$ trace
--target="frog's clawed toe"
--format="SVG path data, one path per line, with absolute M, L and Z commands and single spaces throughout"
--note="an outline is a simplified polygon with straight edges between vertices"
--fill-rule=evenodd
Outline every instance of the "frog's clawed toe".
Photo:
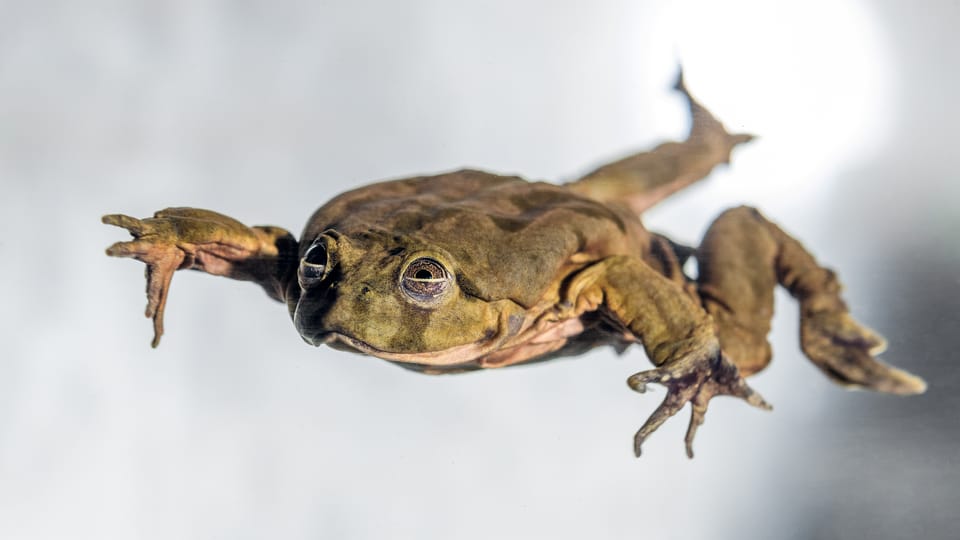
M 919 394 L 925 391 L 926 383 L 920 378 L 884 363 L 874 357 L 886 348 L 886 341 L 875 332 L 859 324 L 846 312 L 824 311 L 804 314 L 801 323 L 801 344 L 806 356 L 834 381 L 844 386 L 865 388 L 877 391 L 903 395 Z
M 141 234 L 145 231 L 146 225 L 142 220 L 122 214 L 110 214 L 102 216 L 101 222 L 105 224 L 119 227 L 129 230 L 134 236 Z
M 698 364 L 687 372 L 682 374 L 674 373 L 664 367 L 635 374 L 628 379 L 628 386 L 639 392 L 646 392 L 646 384 L 653 382 L 663 384 L 668 390 L 666 397 L 659 407 L 655 410 L 635 435 L 634 450 L 636 456 L 640 457 L 642 442 L 669 418 L 681 410 L 686 403 L 690 403 L 692 410 L 689 424 L 685 439 L 687 457 L 693 458 L 692 444 L 698 427 L 703 424 L 709 400 L 718 395 L 729 395 L 743 399 L 753 406 L 768 410 L 772 408 L 762 397 L 747 384 L 734 364 L 721 354 L 719 359 Z

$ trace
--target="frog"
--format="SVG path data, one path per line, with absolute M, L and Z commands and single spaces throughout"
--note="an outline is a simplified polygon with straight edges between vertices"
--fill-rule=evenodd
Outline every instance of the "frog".
M 133 239 L 110 245 L 106 255 L 136 259 L 146 264 L 147 317 L 153 321 L 153 348 L 159 345 L 170 287 L 175 271 L 189 269 L 257 284 L 274 300 L 284 303 L 299 335 L 307 344 L 373 356 L 426 375 L 448 374 L 537 363 L 608 346 L 621 354 L 632 344 L 640 344 L 653 367 L 628 376 L 628 388 L 643 394 L 652 383 L 666 387 L 665 397 L 633 436 L 635 456 L 654 431 L 689 404 L 690 416 L 683 446 L 692 459 L 694 438 L 712 398 L 726 394 L 763 410 L 773 408 L 745 379 L 769 366 L 773 354 L 768 340 L 777 286 L 784 287 L 799 305 L 800 346 L 804 355 L 832 381 L 842 386 L 899 395 L 921 394 L 927 388 L 924 379 L 879 360 L 887 342 L 880 334 L 852 318 L 837 273 L 822 264 L 795 238 L 753 207 L 741 206 L 720 213 L 697 246 L 686 246 L 643 226 L 642 213 L 671 195 L 708 177 L 716 167 L 729 164 L 733 150 L 755 138 L 748 133 L 732 133 L 689 92 L 680 72 L 675 84 L 692 121 L 685 140 L 666 142 L 606 164 L 563 184 L 469 169 L 382 181 L 339 194 L 314 212 L 298 237 L 278 226 L 249 226 L 216 211 L 189 207 L 166 208 L 143 220 L 122 214 L 104 215 L 101 222 L 128 230 Z

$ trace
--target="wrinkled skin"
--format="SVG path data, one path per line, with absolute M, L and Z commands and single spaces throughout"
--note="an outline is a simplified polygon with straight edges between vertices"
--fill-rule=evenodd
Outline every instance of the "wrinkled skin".
M 674 192 L 708 175 L 715 165 L 728 162 L 732 148 L 751 139 L 749 135 L 731 134 L 687 93 L 680 80 L 677 85 L 688 101 L 693 122 L 687 141 L 667 144 L 604 166 L 572 183 L 557 185 L 469 170 L 379 183 L 344 193 L 320 208 L 310 218 L 299 240 L 278 227 L 248 227 L 215 211 L 172 207 L 143 220 L 121 215 L 106 215 L 102 222 L 128 229 L 135 239 L 110 246 L 108 255 L 137 258 L 147 264 L 147 316 L 153 319 L 156 347 L 163 332 L 163 314 L 172 275 L 183 268 L 259 283 L 273 299 L 285 302 L 303 340 L 376 356 L 425 373 L 452 373 L 540 361 L 608 344 L 619 350 L 640 342 L 655 367 L 629 377 L 628 386 L 641 393 L 649 382 L 667 386 L 667 397 L 634 437 L 637 456 L 645 438 L 689 402 L 692 412 L 685 443 L 691 457 L 693 438 L 713 395 L 733 395 L 761 408 L 770 407 L 743 379 L 767 366 L 772 354 L 767 343 L 775 286 L 782 285 L 799 301 L 802 349 L 835 383 L 897 394 L 922 393 L 923 380 L 876 360 L 885 340 L 849 316 L 835 273 L 820 266 L 801 245 L 754 209 L 742 207 L 725 212 L 712 224 L 699 248 L 686 248 L 645 230 L 638 214 Z M 700 265 L 697 280 L 684 275 L 681 265 L 691 256 Z

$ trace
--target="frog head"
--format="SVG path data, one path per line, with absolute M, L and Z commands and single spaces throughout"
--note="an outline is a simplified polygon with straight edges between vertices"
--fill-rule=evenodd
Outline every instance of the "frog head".
M 514 343 L 508 340 L 530 326 L 546 307 L 555 304 L 567 275 L 603 254 L 626 252 L 637 242 L 637 235 L 614 210 L 559 186 L 468 170 L 387 182 L 341 194 L 314 212 L 301 236 L 297 271 L 290 267 L 286 297 L 296 328 L 307 342 L 355 350 L 393 361 L 425 365 L 453 365 L 469 361 Z
M 466 362 L 494 349 L 519 331 L 523 318 L 523 308 L 512 300 L 484 298 L 475 291 L 462 264 L 445 249 L 408 236 L 369 229 L 348 234 L 327 228 L 303 249 L 296 277 L 297 301 L 290 304 L 295 326 L 303 339 L 314 345 L 326 344 L 336 348 L 352 350 L 395 361 L 417 364 L 450 365 Z

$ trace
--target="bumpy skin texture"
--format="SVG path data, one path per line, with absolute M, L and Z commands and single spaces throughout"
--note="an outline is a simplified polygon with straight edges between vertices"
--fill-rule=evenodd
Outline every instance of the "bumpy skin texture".
M 743 207 L 727 211 L 713 223 L 699 248 L 684 248 L 644 229 L 638 213 L 674 192 L 706 176 L 717 164 L 728 162 L 732 148 L 752 137 L 728 132 L 677 83 L 688 101 L 693 122 L 687 141 L 666 144 L 604 166 L 574 182 L 560 186 L 471 170 L 378 183 L 342 194 L 321 207 L 310 218 L 299 240 L 278 227 L 248 227 L 215 211 L 187 208 L 165 209 L 143 220 L 121 215 L 106 215 L 102 222 L 128 229 L 135 239 L 110 246 L 108 255 L 135 258 L 147 263 L 147 317 L 154 319 L 154 347 L 159 343 L 168 290 L 175 270 L 192 269 L 258 283 L 275 299 L 285 302 L 297 329 L 305 341 L 377 356 L 424 373 L 452 373 L 541 361 L 609 344 L 620 351 L 632 343 L 641 343 L 655 368 L 630 376 L 628 386 L 642 393 L 650 382 L 667 386 L 667 397 L 635 435 L 637 456 L 646 437 L 689 402 L 692 412 L 685 443 L 691 458 L 693 439 L 713 395 L 733 395 L 761 408 L 770 407 L 743 379 L 767 366 L 772 355 L 767 340 L 776 284 L 784 286 L 800 303 L 802 349 L 815 364 L 839 384 L 898 394 L 923 392 L 923 380 L 876 360 L 885 340 L 849 316 L 835 273 L 820 266 L 801 245 L 754 209 Z M 689 279 L 682 271 L 682 263 L 693 255 L 699 264 L 698 279 Z

